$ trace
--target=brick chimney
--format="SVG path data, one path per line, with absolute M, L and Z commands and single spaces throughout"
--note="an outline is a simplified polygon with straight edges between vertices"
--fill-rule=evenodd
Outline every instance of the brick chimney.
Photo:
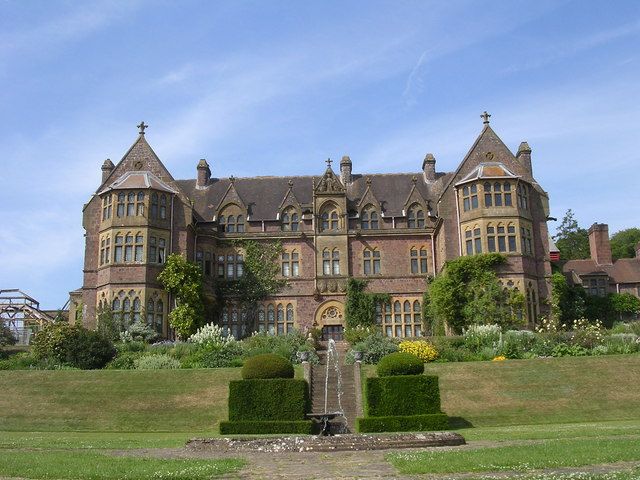
M 600 224 L 594 223 L 589 229 L 589 242 L 591 259 L 595 261 L 599 265 L 612 265 L 612 256 L 609 237 L 608 228 L 608 224 Z
M 114 166 L 114 165 L 110 159 L 106 159 L 103 164 L 101 168 L 102 172 L 102 183 L 104 183 L 111 173 L 115 167 Z
M 201 159 L 197 166 L 197 182 L 196 186 L 201 189 L 206 187 L 210 181 L 211 175 L 211 171 L 209 165 L 205 159 Z
M 523 141 L 519 146 L 518 151 L 516 155 L 516 158 L 521 164 L 527 173 L 532 177 L 532 169 L 531 154 L 532 150 L 526 141 Z
M 349 156 L 343 156 L 340 163 L 340 173 L 341 181 L 345 187 L 352 183 L 352 163 Z
M 436 181 L 436 169 L 435 171 L 436 160 L 433 154 L 427 153 L 424 159 L 422 164 L 423 174 L 425 182 L 430 183 Z

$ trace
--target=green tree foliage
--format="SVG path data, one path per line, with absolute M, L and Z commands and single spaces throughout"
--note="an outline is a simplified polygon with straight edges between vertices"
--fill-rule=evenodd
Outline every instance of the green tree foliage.
M 197 264 L 188 261 L 182 256 L 178 254 L 170 254 L 162 271 L 158 276 L 158 280 L 162 283 L 166 291 L 170 293 L 173 297 L 175 304 L 169 315 L 170 323 L 179 338 L 186 339 L 204 324 L 204 303 L 202 274 Z
M 13 334 L 8 326 L 3 323 L 0 323 L 0 347 L 11 345 L 14 345 L 17 341 Z
M 621 294 L 613 294 L 611 298 L 611 304 L 612 310 L 624 318 L 640 314 L 640 299 L 629 293 L 623 293 Z
M 620 258 L 635 258 L 635 248 L 639 241 L 640 242 L 640 228 L 630 228 L 619 231 L 612 235 L 610 241 L 613 259 L 616 260 Z
M 566 278 L 562 273 L 556 272 L 551 277 L 552 292 L 551 297 L 551 315 L 558 325 L 569 325 L 576 319 L 586 316 L 586 309 L 587 295 L 585 291 L 582 287 L 569 285 Z
M 345 315 L 346 323 L 348 328 L 354 328 L 358 326 L 368 326 L 375 325 L 376 313 L 376 306 L 390 301 L 390 297 L 388 294 L 368 292 L 365 291 L 368 283 L 367 281 L 350 278 L 347 283 L 345 310 Z
M 557 247 L 560 250 L 561 260 L 582 259 L 589 258 L 590 254 L 589 246 L 588 231 L 580 227 L 574 217 L 573 210 L 569 209 L 564 216 L 555 236 L 553 237 Z
M 122 330 L 122 320 L 121 316 L 114 315 L 110 305 L 103 305 L 98 307 L 96 314 L 97 324 L 97 330 L 105 336 L 113 341 L 117 341 L 119 339 L 119 335 Z
M 428 297 L 428 318 L 432 319 L 431 332 L 438 333 L 448 327 L 459 334 L 463 327 L 476 323 L 485 324 L 494 323 L 509 325 L 521 322 L 523 299 L 522 295 L 512 292 L 505 292 L 499 285 L 495 269 L 506 261 L 506 257 L 496 253 L 461 257 L 446 263 L 443 272 L 430 283 Z

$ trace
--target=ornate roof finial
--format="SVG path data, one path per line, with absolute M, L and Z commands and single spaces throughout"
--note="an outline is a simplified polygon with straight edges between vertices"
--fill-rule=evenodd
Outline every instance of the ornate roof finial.
M 490 123 L 489 118 L 492 116 L 487 111 L 483 111 L 485 112 L 481 115 L 480 115 L 483 119 L 483 123 L 484 125 L 488 125 Z
M 414 185 L 416 184 L 418 179 L 417 176 L 414 175 L 411 180 Z
M 140 135 L 144 135 L 145 132 L 144 131 L 147 127 L 148 129 L 148 125 L 145 124 L 144 121 L 140 121 L 142 122 L 138 125 L 137 124 L 137 128 L 139 128 L 139 131 Z
M 329 157 L 326 161 L 328 169 L 329 168 L 331 168 L 331 165 L 332 161 Z
M 372 182 L 371 178 L 369 177 L 367 177 L 366 180 L 366 184 L 367 186 L 371 186 Z
M 289 179 L 288 181 L 288 185 L 291 189 L 293 187 L 294 183 L 292 179 Z
M 233 184 L 234 184 L 236 179 L 232 174 L 229 178 L 230 183 Z

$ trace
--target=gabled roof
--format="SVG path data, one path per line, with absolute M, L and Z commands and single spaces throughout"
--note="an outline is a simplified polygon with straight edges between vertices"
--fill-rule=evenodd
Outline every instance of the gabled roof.
M 149 171 L 130 171 L 125 173 L 107 187 L 97 193 L 100 194 L 113 190 L 146 189 L 151 189 L 173 193 L 179 193 L 174 189 L 172 188 Z
M 480 179 L 500 179 L 509 178 L 516 179 L 520 177 L 514 173 L 501 162 L 482 162 L 461 180 L 455 184 L 457 185 Z
M 563 272 L 567 273 L 571 272 L 580 276 L 599 275 L 605 274 L 609 276 L 613 282 L 622 284 L 629 283 L 640 283 L 640 259 L 636 258 L 625 258 L 616 260 L 613 265 L 599 265 L 593 259 L 573 260 L 568 261 L 563 267 Z

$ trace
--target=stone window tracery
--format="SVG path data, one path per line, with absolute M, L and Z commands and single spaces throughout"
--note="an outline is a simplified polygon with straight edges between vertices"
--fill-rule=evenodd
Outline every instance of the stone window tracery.
M 517 203 L 518 207 L 524 210 L 528 210 L 528 190 L 527 185 L 522 183 L 518 183 L 517 188 Z
M 285 277 L 297 277 L 300 275 L 299 260 L 299 254 L 297 250 L 290 251 L 284 251 L 281 256 L 281 275 Z
M 478 205 L 477 185 L 475 184 L 463 186 L 462 190 L 463 196 L 463 209 L 465 212 L 474 209 L 478 208 L 479 204 Z
M 379 229 L 379 216 L 377 211 L 371 203 L 365 206 L 362 212 L 360 221 L 362 230 L 375 229 Z
M 218 218 L 219 229 L 221 232 L 232 233 L 245 233 L 245 218 L 240 209 L 237 205 L 231 204 L 224 208 Z
M 428 251 L 426 246 L 417 247 L 413 245 L 410 249 L 410 269 L 412 274 L 424 274 L 428 273 Z
M 370 249 L 368 248 L 363 251 L 363 271 L 364 275 L 375 275 L 381 273 L 381 259 L 380 252 L 377 248 Z
M 321 231 L 338 231 L 340 228 L 339 216 L 339 212 L 337 206 L 331 202 L 329 202 L 323 206 L 320 216 L 321 222 Z
M 465 239 L 466 255 L 472 255 L 482 253 L 482 240 L 481 231 L 480 227 L 476 225 L 472 228 L 467 227 L 464 233 Z
M 328 248 L 325 248 L 322 253 L 323 263 L 323 275 L 327 276 L 334 275 L 340 275 L 340 253 L 338 249 L 329 250 Z
M 295 317 L 295 310 L 294 305 L 290 302 L 279 302 L 260 305 L 258 309 L 257 326 L 259 332 L 266 332 L 273 335 L 284 335 L 294 331 Z
M 295 232 L 299 230 L 299 214 L 294 207 L 290 207 L 285 209 L 282 215 L 281 220 L 281 229 L 284 231 L 291 231 Z
M 423 207 L 419 204 L 415 203 L 409 207 L 408 212 L 408 228 L 424 228 L 425 224 L 425 217 Z
M 384 334 L 389 337 L 405 338 L 422 336 L 421 305 L 420 301 L 416 299 L 406 298 L 393 299 L 391 303 L 376 306 L 376 321 L 382 328 Z
M 483 183 L 485 207 L 499 206 L 512 206 L 512 202 L 511 183 L 507 181 L 503 182 L 496 182 L 492 183 L 487 181 Z
M 111 218 L 112 214 L 112 207 L 113 195 L 110 193 L 103 197 L 102 202 L 102 219 L 103 221 Z

